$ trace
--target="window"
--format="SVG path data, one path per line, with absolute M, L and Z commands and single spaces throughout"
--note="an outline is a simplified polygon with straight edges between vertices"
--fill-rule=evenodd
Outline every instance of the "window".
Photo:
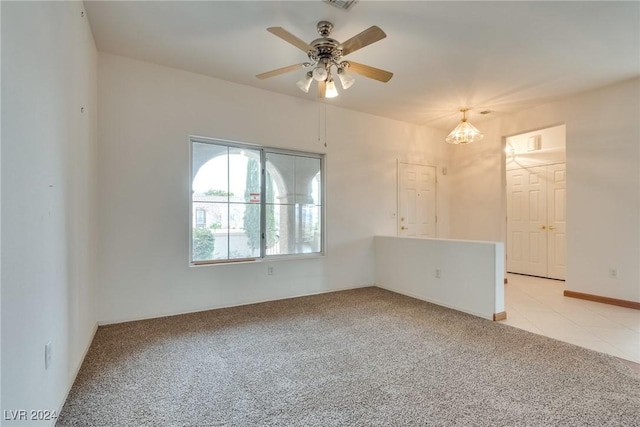
M 202 264 L 284 256 L 323 253 L 323 159 L 322 155 L 281 150 L 216 140 L 191 138 L 192 189 L 191 204 L 192 217 L 191 238 L 191 263 Z
M 197 208 L 195 209 L 196 219 L 195 224 L 196 228 L 205 228 L 206 226 L 206 210 L 202 208 Z

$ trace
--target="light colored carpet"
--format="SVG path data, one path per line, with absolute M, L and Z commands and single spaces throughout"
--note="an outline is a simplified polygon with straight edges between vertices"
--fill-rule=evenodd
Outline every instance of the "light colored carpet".
M 388 426 L 640 426 L 640 375 L 616 358 L 376 288 L 354 290 L 130 323 L 100 327 L 58 421 L 57 426 Z

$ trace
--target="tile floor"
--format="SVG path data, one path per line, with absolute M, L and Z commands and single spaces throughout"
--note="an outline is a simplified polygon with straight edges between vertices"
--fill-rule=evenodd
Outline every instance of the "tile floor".
M 635 362 L 640 364 L 640 310 L 632 309 L 577 299 L 563 296 L 565 282 L 507 273 L 508 283 L 505 287 L 505 302 L 507 317 L 502 323 L 604 353 Z

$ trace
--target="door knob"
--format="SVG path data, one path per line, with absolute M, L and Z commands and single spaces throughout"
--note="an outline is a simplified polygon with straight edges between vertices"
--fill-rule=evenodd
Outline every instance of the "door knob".
M 548 228 L 549 230 L 553 230 L 556 228 L 553 226 L 549 226 Z
M 546 230 L 547 227 L 543 225 L 544 226 L 539 227 L 543 230 Z
M 402 226 L 401 229 L 401 230 L 405 230 L 409 228 L 407 227 Z

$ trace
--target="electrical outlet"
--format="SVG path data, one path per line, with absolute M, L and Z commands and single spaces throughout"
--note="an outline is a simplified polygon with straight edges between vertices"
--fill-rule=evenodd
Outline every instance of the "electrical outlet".
M 435 273 L 435 277 L 437 278 L 441 278 L 442 276 L 442 274 L 441 269 L 436 269 Z
M 46 370 L 50 367 L 52 359 L 52 344 L 53 343 L 49 342 L 45 345 L 45 370 Z
M 274 275 L 274 270 L 273 266 L 268 266 L 267 270 L 267 274 L 270 275 Z
M 609 271 L 609 277 L 615 279 L 617 279 L 618 275 L 617 269 L 613 268 L 610 268 Z

